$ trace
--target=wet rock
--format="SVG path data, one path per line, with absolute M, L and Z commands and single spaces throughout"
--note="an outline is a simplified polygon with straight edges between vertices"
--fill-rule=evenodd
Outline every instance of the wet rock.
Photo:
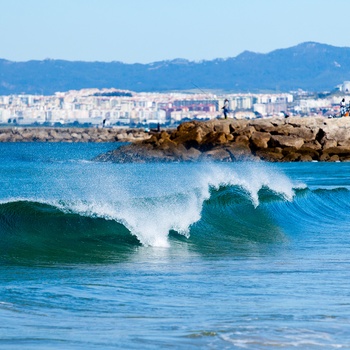
M 223 148 L 216 148 L 209 151 L 202 153 L 201 158 L 201 160 L 207 160 L 224 161 L 228 162 L 232 161 L 230 154 Z
M 291 151 L 287 153 L 286 153 L 283 158 L 283 161 L 287 162 L 291 162 L 300 161 L 302 156 L 300 153 L 292 151 Z
M 256 151 L 256 156 L 260 158 L 262 160 L 272 162 L 277 162 L 282 160 L 284 156 L 283 155 L 281 151 L 281 149 L 277 148 L 272 150 L 270 149 L 263 149 Z
M 299 160 L 302 162 L 308 162 L 313 161 L 313 158 L 308 154 L 306 154 L 302 155 L 304 154 L 301 155 Z

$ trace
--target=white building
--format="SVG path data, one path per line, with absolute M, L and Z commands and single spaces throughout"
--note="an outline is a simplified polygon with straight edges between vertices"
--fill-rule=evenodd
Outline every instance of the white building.
M 4 108 L 0 108 L 0 123 L 7 123 L 10 118 L 12 117 L 11 112 L 11 110 Z

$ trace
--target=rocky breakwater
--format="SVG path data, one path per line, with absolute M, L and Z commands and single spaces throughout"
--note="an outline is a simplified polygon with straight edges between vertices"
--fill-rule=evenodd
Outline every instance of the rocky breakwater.
M 262 119 L 250 120 L 215 120 L 203 122 L 194 121 L 181 124 L 177 129 L 171 132 L 164 131 L 153 135 L 147 140 L 130 144 L 101 155 L 95 159 L 99 161 L 110 161 L 119 163 L 156 161 L 156 162 L 212 160 L 229 162 L 246 159 L 251 160 L 262 160 L 274 162 L 303 161 L 350 161 L 350 118 L 334 119 L 328 119 L 321 117 L 312 117 L 298 118 L 287 118 Z
M 126 142 L 149 139 L 150 134 L 139 129 L 100 128 L 49 128 L 39 127 L 35 128 L 31 127 L 14 127 L 12 128 L 0 128 L 0 142 L 117 142 L 115 141 Z

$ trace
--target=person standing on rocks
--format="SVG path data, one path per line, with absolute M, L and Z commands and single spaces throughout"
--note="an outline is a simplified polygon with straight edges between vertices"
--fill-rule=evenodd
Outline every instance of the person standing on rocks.
M 342 118 L 345 114 L 346 112 L 346 106 L 345 99 L 344 97 L 340 103 L 340 112 Z
M 229 103 L 228 99 L 225 99 L 224 104 L 223 108 L 222 106 L 224 117 L 226 120 L 227 118 L 227 116 L 229 112 Z

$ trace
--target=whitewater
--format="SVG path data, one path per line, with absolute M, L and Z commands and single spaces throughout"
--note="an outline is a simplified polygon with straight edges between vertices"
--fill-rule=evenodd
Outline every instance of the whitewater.
M 99 154 L 114 148 L 116 144 L 1 143 L 0 148 L 0 274 L 0 348 L 8 349 L 127 348 L 228 348 L 269 349 L 276 346 L 286 349 L 350 348 L 349 282 L 350 204 L 350 163 L 292 163 L 276 164 L 260 162 L 217 163 L 125 164 L 101 163 L 90 160 Z

